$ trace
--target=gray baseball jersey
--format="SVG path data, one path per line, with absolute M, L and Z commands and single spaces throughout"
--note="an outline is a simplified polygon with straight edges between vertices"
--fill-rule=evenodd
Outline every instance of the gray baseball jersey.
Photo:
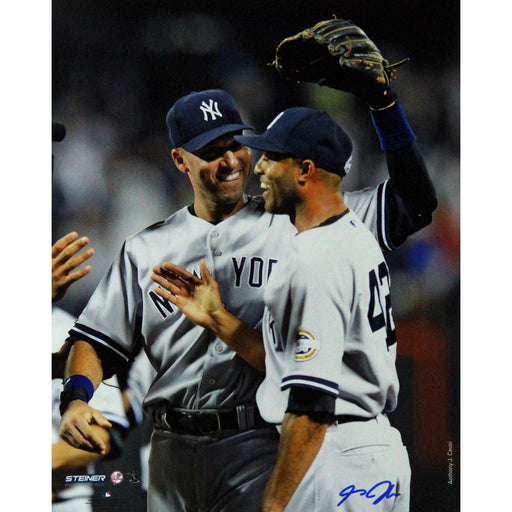
M 260 330 L 264 310 L 263 293 L 268 277 L 275 268 L 296 232 L 288 217 L 265 213 L 263 198 L 250 198 L 245 207 L 236 214 L 215 225 L 195 216 L 185 207 L 168 218 L 127 239 L 119 255 L 96 289 L 71 332 L 76 339 L 83 339 L 107 349 L 120 362 L 128 362 L 142 344 L 157 374 L 147 394 L 144 405 L 148 414 L 158 402 L 166 401 L 173 406 L 189 409 L 228 408 L 254 401 L 255 392 L 263 376 L 244 361 L 209 331 L 193 324 L 173 305 L 159 297 L 154 291 L 155 284 L 151 279 L 152 267 L 168 260 L 198 274 L 200 259 L 206 258 L 208 267 L 220 284 L 226 308 L 250 326 Z M 382 185 L 376 188 L 345 194 L 346 202 L 365 221 L 376 237 L 382 240 L 381 206 L 384 201 L 384 189 Z
M 396 341 L 391 306 L 389 273 L 381 251 L 374 237 L 353 212 L 348 211 L 320 226 L 298 234 L 290 243 L 285 265 L 270 277 L 264 296 L 266 304 L 263 331 L 266 354 L 266 376 L 257 393 L 257 403 L 263 417 L 269 422 L 278 423 L 282 421 L 288 402 L 289 389 L 295 386 L 308 388 L 326 393 L 336 398 L 335 414 L 369 418 L 394 409 L 397 401 L 398 381 L 395 365 L 396 355 Z

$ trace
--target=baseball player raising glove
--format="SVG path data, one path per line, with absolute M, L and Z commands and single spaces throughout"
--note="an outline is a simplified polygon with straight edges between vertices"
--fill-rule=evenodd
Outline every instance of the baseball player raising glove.
M 363 30 L 348 20 L 335 18 L 317 23 L 312 27 L 284 39 L 278 46 L 273 64 L 283 76 L 301 82 L 311 82 L 352 93 L 369 103 L 376 110 L 388 107 L 396 99 L 389 86 L 391 80 L 395 78 L 397 67 L 406 62 L 407 58 L 393 64 L 384 59 L 380 51 Z

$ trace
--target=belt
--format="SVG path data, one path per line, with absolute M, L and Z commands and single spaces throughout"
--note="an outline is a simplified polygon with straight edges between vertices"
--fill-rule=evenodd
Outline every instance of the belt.
M 243 405 L 232 409 L 209 411 L 183 410 L 175 409 L 169 406 L 163 409 L 160 423 L 168 427 L 172 432 L 185 434 L 200 435 L 212 434 L 220 432 L 224 430 L 247 430 L 264 426 L 271 426 L 261 417 L 256 406 L 250 405 Z
M 341 424 L 358 421 L 360 422 L 364 422 L 375 419 L 375 417 L 371 417 L 367 418 L 353 415 L 339 415 L 335 416 L 335 424 Z

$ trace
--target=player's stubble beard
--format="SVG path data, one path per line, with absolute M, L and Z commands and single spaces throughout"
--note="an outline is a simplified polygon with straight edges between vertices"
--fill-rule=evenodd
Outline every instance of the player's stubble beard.
M 279 186 L 275 183 L 270 183 L 269 187 L 264 195 L 265 203 L 265 210 L 270 213 L 289 216 L 292 223 L 294 223 L 296 212 L 296 208 L 300 201 L 300 197 L 293 182 L 289 181 L 284 181 L 279 184 Z
M 264 154 L 257 163 L 254 173 L 260 177 L 261 186 L 264 190 L 263 197 L 265 201 L 265 210 L 270 213 L 277 214 L 288 215 L 293 224 L 295 220 L 297 206 L 302 201 L 299 189 L 298 176 L 300 161 L 296 158 L 285 156 L 281 158 L 268 154 Z

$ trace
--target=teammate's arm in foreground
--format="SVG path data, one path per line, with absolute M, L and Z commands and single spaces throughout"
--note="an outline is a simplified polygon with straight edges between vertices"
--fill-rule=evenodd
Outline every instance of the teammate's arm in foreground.
M 63 440 L 58 441 L 52 445 L 52 471 L 66 471 L 86 466 L 99 460 L 110 453 L 112 447 L 110 433 L 106 428 L 91 424 L 91 428 L 97 437 L 102 440 L 106 451 L 102 454 L 73 447 Z
M 250 364 L 260 371 L 265 371 L 265 353 L 261 334 L 241 321 L 235 316 L 226 310 L 222 302 L 218 284 L 209 271 L 203 258 L 200 264 L 201 279 L 182 268 L 169 262 L 164 262 L 161 267 L 154 267 L 152 278 L 159 286 L 155 288 L 155 292 L 175 305 L 193 322 L 212 331 L 240 356 Z

